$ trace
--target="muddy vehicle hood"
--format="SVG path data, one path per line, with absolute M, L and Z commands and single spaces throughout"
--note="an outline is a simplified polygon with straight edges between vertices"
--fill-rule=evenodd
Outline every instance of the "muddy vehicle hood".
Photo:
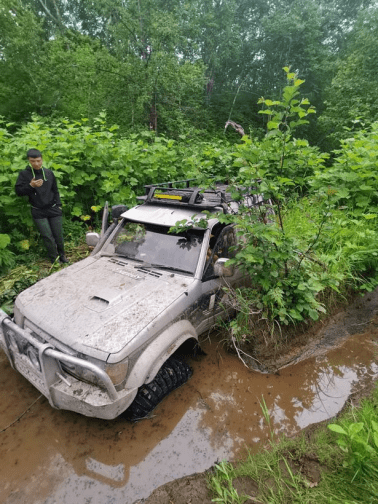
M 104 352 L 108 354 L 117 353 L 173 302 L 186 291 L 193 278 L 154 268 L 145 268 L 134 261 L 124 262 L 112 257 L 89 258 L 82 261 L 40 281 L 20 294 L 16 302 L 16 307 L 26 319 L 25 324 L 39 328 L 43 333 L 79 352 L 98 357 L 100 352 L 104 358 Z

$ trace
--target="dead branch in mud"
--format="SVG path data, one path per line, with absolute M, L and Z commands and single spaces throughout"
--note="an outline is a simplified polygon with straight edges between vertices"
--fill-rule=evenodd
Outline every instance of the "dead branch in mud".
M 243 354 L 248 357 L 255 361 L 259 364 L 262 365 L 258 360 L 245 352 L 238 347 L 237 348 L 235 337 L 231 335 L 231 340 L 233 344 L 239 358 L 241 360 L 245 367 L 246 367 L 249 369 L 251 369 L 242 358 L 241 354 Z

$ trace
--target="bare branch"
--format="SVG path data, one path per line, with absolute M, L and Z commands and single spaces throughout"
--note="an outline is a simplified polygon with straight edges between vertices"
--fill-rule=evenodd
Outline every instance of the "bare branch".
M 45 11 L 47 15 L 51 17 L 57 24 L 60 24 L 60 20 L 55 17 L 51 12 L 47 6 L 46 3 L 43 2 L 43 0 L 39 0 L 40 3 L 42 7 Z
M 249 358 L 257 362 L 258 364 L 262 365 L 258 360 L 245 352 L 238 347 L 237 348 L 235 337 L 233 336 L 231 336 L 231 340 L 233 344 L 239 358 L 241 360 L 245 367 L 246 367 L 249 369 L 251 369 L 246 363 L 242 357 L 241 354 L 243 354 Z

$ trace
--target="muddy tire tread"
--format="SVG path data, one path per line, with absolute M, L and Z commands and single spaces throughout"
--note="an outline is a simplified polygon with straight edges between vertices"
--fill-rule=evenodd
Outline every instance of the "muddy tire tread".
M 185 383 L 192 375 L 192 370 L 188 364 L 182 359 L 173 355 L 165 362 L 151 383 L 143 385 L 139 390 L 133 402 L 126 412 L 126 417 L 131 420 L 137 420 L 145 417 L 171 392 Z

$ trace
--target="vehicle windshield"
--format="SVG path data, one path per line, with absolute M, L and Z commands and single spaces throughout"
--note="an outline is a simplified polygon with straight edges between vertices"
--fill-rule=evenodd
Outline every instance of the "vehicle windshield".
M 168 227 L 124 221 L 111 241 L 105 246 L 101 252 L 102 255 L 115 255 L 142 262 L 144 266 L 151 266 L 160 267 L 191 274 L 195 273 L 203 240 L 204 230 L 190 230 L 184 233 L 176 234 L 168 234 Z

